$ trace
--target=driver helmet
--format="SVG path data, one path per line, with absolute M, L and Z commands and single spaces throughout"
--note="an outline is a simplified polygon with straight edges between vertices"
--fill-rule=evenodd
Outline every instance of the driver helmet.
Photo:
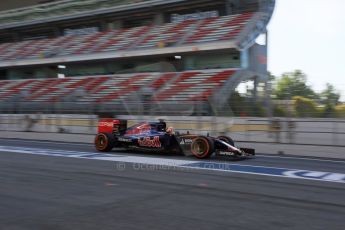
M 168 127 L 166 130 L 167 133 L 169 134 L 173 134 L 174 132 L 174 128 L 172 127 Z

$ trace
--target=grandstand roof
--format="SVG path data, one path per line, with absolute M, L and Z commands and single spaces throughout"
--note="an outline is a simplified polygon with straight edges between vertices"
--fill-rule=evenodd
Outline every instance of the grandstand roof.
M 265 30 L 265 24 L 266 16 L 262 13 L 247 13 L 235 15 L 216 17 L 200 20 L 189 20 L 176 23 L 168 23 L 161 26 L 145 26 L 122 30 L 118 30 L 99 32 L 87 35 L 78 35 L 80 36 L 69 35 L 52 39 L 31 40 L 12 43 L 4 43 L 0 45 L 0 67 L 13 66 L 20 66 L 40 64 L 46 64 L 64 62 L 71 62 L 91 60 L 99 60 L 130 57 L 161 55 L 201 51 L 230 49 L 231 48 L 241 49 L 245 48 L 255 41 L 256 37 Z
M 49 2 L 42 4 L 37 4 L 29 6 L 2 11 L 0 10 L 0 30 L 17 27 L 30 26 L 44 23 L 65 20 L 63 21 L 78 19 L 93 16 L 113 14 L 120 12 L 124 12 L 138 10 L 144 10 L 153 11 L 152 7 L 175 4 L 174 9 L 177 5 L 186 7 L 189 5 L 197 4 L 199 7 L 201 3 L 215 4 L 220 3 L 224 4 L 225 1 L 219 0 L 209 1 L 211 0 L 40 0 L 42 1 L 34 0 L 24 1 L 27 2 L 33 2 L 33 4 L 39 2 Z M 274 5 L 275 0 L 241 0 L 240 4 L 249 4 L 245 7 L 247 8 L 251 6 L 259 4 L 260 6 L 269 5 Z M 256 11 L 264 12 L 266 9 L 260 9 L 256 9 Z M 10 5 L 18 2 L 15 0 L 8 3 Z M 230 0 L 236 2 L 240 1 Z M 7 4 L 5 0 L 5 5 Z
M 92 15 L 111 13 L 143 8 L 180 2 L 186 2 L 186 0 L 62 0 L 43 4 L 3 11 L 0 12 L 0 29 L 11 28 L 21 26 L 37 24 L 47 22 L 71 19 L 84 17 Z

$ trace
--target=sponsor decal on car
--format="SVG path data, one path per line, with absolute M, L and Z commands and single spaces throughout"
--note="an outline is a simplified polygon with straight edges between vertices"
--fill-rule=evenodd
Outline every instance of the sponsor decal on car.
M 185 144 L 190 144 L 194 141 L 191 139 L 186 139 L 182 138 L 180 142 L 180 144 L 184 145 Z
M 99 122 L 99 126 L 106 127 L 113 127 L 113 122 Z
M 132 142 L 132 140 L 131 139 L 121 138 L 122 137 L 118 138 L 118 141 L 123 142 Z
M 159 139 L 159 136 L 154 136 L 153 140 L 152 138 L 152 141 L 150 137 L 142 138 L 141 137 L 138 141 L 139 146 L 146 147 L 152 147 L 157 148 L 161 147 L 161 143 Z
M 233 156 L 236 154 L 232 152 L 218 151 L 220 152 L 217 152 L 218 155 L 225 156 Z

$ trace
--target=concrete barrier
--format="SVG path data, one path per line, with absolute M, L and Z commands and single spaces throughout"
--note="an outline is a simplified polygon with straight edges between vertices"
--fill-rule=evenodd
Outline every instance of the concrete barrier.
M 118 116 L 119 119 L 127 119 L 129 122 L 129 126 L 142 121 L 155 121 L 159 119 L 163 119 L 167 122 L 168 126 L 172 126 L 177 130 L 183 132 L 190 130 L 191 132 L 205 135 L 208 133 L 215 136 L 221 134 L 225 134 L 240 142 L 261 143 L 298 144 L 305 145 L 332 146 L 345 147 L 345 120 L 333 119 L 298 119 L 276 118 L 272 119 L 262 118 L 242 118 L 220 117 L 203 117 L 181 116 Z M 95 134 L 97 131 L 98 116 L 94 115 L 85 115 L 67 114 L 63 115 L 49 114 L 0 114 L 0 131 L 9 131 L 26 132 L 24 131 L 48 133 L 87 134 Z

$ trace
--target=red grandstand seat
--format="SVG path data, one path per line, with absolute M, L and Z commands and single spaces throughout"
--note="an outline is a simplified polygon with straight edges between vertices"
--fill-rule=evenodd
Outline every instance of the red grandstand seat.
M 208 99 L 213 93 L 215 89 L 211 88 L 213 89 L 209 89 L 205 91 L 195 95 L 187 99 L 189 102 L 189 100 L 192 101 L 207 101 Z
M 36 82 L 36 83 L 33 87 L 29 89 L 29 93 L 32 94 L 41 89 L 45 87 L 51 83 L 51 82 L 55 80 L 56 79 L 43 79 L 41 80 Z
M 80 87 L 85 90 L 86 95 L 79 100 L 86 102 L 107 103 L 111 103 L 124 98 L 147 85 L 157 92 L 153 99 L 157 101 L 167 101 L 171 100 L 178 101 L 205 101 L 209 97 L 222 85 L 234 74 L 236 70 L 211 71 L 209 70 L 200 72 L 192 71 L 188 72 L 176 73 L 146 74 L 130 74 L 107 76 L 101 76 L 58 79 L 45 79 L 18 81 L 0 81 L 0 88 L 3 89 L 0 98 L 5 99 L 15 95 L 24 88 L 29 94 L 25 100 L 33 102 L 54 102 L 58 101 L 64 97 L 71 94 Z
M 32 83 L 35 80 L 22 80 L 20 81 L 6 81 L 6 83 L 2 85 L 4 86 L 7 85 L 3 90 L 1 90 L 0 94 L 0 98 L 3 100 L 11 97 L 16 95 L 17 94 L 24 88 L 28 85 Z
M 0 87 L 3 87 L 9 83 L 11 81 L 0 81 Z
M 60 90 L 59 86 L 58 85 L 62 83 L 65 83 L 71 80 L 67 78 L 63 79 L 54 79 L 49 81 L 47 80 L 42 82 L 46 83 L 44 88 L 42 88 L 33 93 L 27 99 L 27 100 L 36 101 L 43 101 L 47 99 L 51 94 L 56 92 Z
M 108 33 L 110 32 L 108 31 L 103 31 L 105 32 L 100 32 L 90 35 L 78 49 L 73 52 L 75 54 L 79 54 L 88 53 L 90 49 L 91 49 L 96 46 L 99 40 Z
M 111 78 L 109 77 L 96 77 L 92 79 L 93 80 L 87 83 L 89 84 L 86 84 L 85 88 L 87 91 L 92 93 L 95 90 L 101 85 L 108 81 Z
M 97 92 L 102 95 L 96 99 L 96 102 L 107 102 L 112 101 L 122 96 L 124 96 L 136 91 L 140 89 L 141 87 L 138 83 L 138 82 L 143 80 L 149 76 L 150 75 L 144 74 L 138 74 L 140 75 L 135 75 L 127 79 L 125 79 L 114 84 L 113 89 L 111 85 L 109 86 L 103 87 L 101 91 Z M 102 91 L 110 90 L 108 89 L 112 89 L 111 91 L 105 93 Z
M 159 26 L 144 26 L 121 30 L 112 30 L 86 35 L 68 35 L 52 39 L 50 38 L 28 41 L 0 44 L 0 60 L 9 60 L 27 58 L 35 58 L 61 56 L 75 54 L 82 55 L 80 54 L 95 53 L 122 50 L 128 50 L 140 48 L 152 48 L 159 47 L 158 44 L 163 44 L 163 46 L 182 45 L 182 44 L 206 42 L 232 39 L 240 33 L 246 24 L 252 17 L 254 13 L 244 13 L 242 14 L 210 18 L 201 21 L 193 20 L 188 20 L 173 24 L 169 23 Z
M 162 75 L 151 84 L 151 87 L 156 90 L 160 88 L 166 83 L 178 74 L 175 73 L 166 73 Z
M 216 90 L 233 75 L 236 71 L 237 70 L 226 70 L 216 73 L 215 73 L 208 78 L 207 78 L 199 84 L 202 85 L 210 85 L 211 87 L 189 98 L 188 100 L 199 101 L 204 101 L 208 99 L 213 93 Z
M 192 83 L 186 83 L 185 81 L 197 75 L 198 75 L 199 72 L 184 72 L 186 73 L 181 73 L 177 80 L 174 82 L 166 89 L 163 88 L 162 91 L 155 95 L 155 99 L 158 101 L 162 100 L 166 100 L 173 96 L 175 94 L 182 92 L 188 88 L 189 87 L 193 85 Z

